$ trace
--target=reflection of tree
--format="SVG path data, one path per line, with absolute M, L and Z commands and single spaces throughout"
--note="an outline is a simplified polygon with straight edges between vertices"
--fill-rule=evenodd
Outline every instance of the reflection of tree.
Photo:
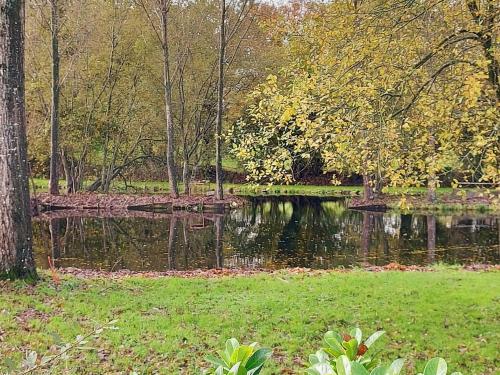
M 54 261 L 55 260 L 59 259 L 61 254 L 60 227 L 60 219 L 51 219 L 49 223 L 49 227 L 51 242 L 50 240 L 51 246 L 51 257 Z
M 371 264 L 385 264 L 394 261 L 406 264 L 425 264 L 431 261 L 455 262 L 466 259 L 472 262 L 498 262 L 500 255 L 498 251 L 498 218 L 489 216 L 437 216 L 430 218 L 420 215 L 401 215 L 393 213 L 361 212 L 345 209 L 345 201 L 303 197 L 268 198 L 254 198 L 253 203 L 224 215 L 186 213 L 166 214 L 159 219 L 138 217 L 130 218 L 124 217 L 106 218 L 82 217 L 55 218 L 46 221 L 34 220 L 34 245 L 36 260 L 40 266 L 46 266 L 49 254 L 57 260 L 56 265 L 99 269 L 164 270 L 167 266 L 172 269 L 184 269 L 244 266 L 285 267 L 293 266 L 322 268 L 334 266 L 348 266 L 365 261 Z
M 372 220 L 373 216 L 368 212 L 367 211 L 363 212 L 363 219 L 362 242 L 362 255 L 363 263 L 366 263 L 369 255 L 370 248 L 370 244 L 372 225 Z
M 216 238 L 215 240 L 216 244 L 215 248 L 216 262 L 216 267 L 219 268 L 223 268 L 224 263 L 223 258 L 223 238 L 224 228 L 223 217 L 221 216 L 216 216 L 215 219 L 215 234 Z
M 169 233 L 168 238 L 168 246 L 167 250 L 168 258 L 168 265 L 167 265 L 169 270 L 174 270 L 175 268 L 176 261 L 175 256 L 175 240 L 177 237 L 177 228 L 178 218 L 174 216 L 170 221 Z
M 433 263 L 435 259 L 436 239 L 436 219 L 434 215 L 428 215 L 426 219 L 427 219 L 427 241 L 428 257 L 428 261 L 429 263 Z

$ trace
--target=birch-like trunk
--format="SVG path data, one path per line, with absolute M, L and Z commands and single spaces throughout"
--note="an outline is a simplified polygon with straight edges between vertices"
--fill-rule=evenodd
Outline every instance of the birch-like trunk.
M 224 87 L 224 73 L 225 51 L 225 44 L 226 46 L 225 34 L 226 5 L 224 0 L 220 0 L 220 23 L 219 46 L 218 78 L 217 107 L 217 113 L 215 135 L 216 156 L 215 158 L 216 180 L 215 196 L 217 200 L 223 200 L 223 179 L 222 156 L 222 126 L 224 107 L 223 109 Z
M 177 184 L 177 180 L 175 168 L 174 153 L 174 128 L 172 110 L 171 104 L 172 98 L 169 62 L 168 28 L 168 9 L 166 0 L 161 0 L 161 21 L 162 41 L 163 63 L 164 93 L 166 122 L 167 144 L 167 170 L 169 181 L 170 195 L 176 199 L 179 195 Z
M 60 62 L 58 41 L 59 23 L 59 19 L 58 4 L 57 0 L 51 0 L 51 33 L 52 55 L 52 85 L 51 108 L 51 134 L 50 165 L 50 173 L 49 190 L 50 194 L 56 195 L 59 194 L 59 178 L 58 174 L 59 156 L 59 103 L 60 81 Z
M 36 273 L 32 251 L 32 234 L 30 204 L 28 185 L 28 178 L 24 83 L 24 0 L 0 0 L 0 277 L 19 278 L 36 278 Z

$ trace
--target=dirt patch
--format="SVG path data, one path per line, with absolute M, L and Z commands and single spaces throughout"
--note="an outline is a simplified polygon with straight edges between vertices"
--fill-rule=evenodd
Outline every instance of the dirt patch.
M 44 313 L 37 310 L 33 308 L 29 308 L 25 310 L 16 315 L 15 319 L 21 326 L 26 327 L 28 326 L 31 321 L 35 319 L 39 320 L 43 322 L 47 322 L 49 319 L 50 314 Z
M 352 272 L 358 269 L 347 269 L 341 268 L 326 270 L 315 270 L 308 268 L 290 268 L 277 270 L 259 269 L 210 269 L 208 270 L 200 269 L 189 271 L 168 271 L 158 272 L 154 271 L 148 272 L 124 270 L 113 271 L 89 270 L 69 267 L 56 270 L 63 275 L 69 275 L 81 278 L 97 278 L 118 279 L 130 277 L 156 278 L 167 277 L 192 278 L 212 278 L 242 276 L 251 276 L 260 274 L 281 275 L 301 274 L 304 275 L 317 275 L 333 273 L 343 273 Z M 392 263 L 382 266 L 367 265 L 361 269 L 370 272 L 385 272 L 389 271 L 408 272 L 435 272 L 434 268 L 427 266 L 404 265 L 397 263 Z M 481 272 L 488 271 L 500 271 L 500 265 L 482 264 L 465 265 L 461 269 L 469 271 Z

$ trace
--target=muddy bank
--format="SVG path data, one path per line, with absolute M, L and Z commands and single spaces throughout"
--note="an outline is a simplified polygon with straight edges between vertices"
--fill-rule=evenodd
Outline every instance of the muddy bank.
M 465 209 L 473 209 L 498 210 L 498 192 L 490 192 L 488 193 L 479 191 L 475 192 L 470 191 L 464 194 L 450 193 L 440 195 L 435 203 L 431 203 L 427 200 L 426 196 L 422 194 L 406 195 L 385 195 L 369 200 L 365 200 L 362 198 L 353 198 L 349 204 L 349 208 L 358 209 L 362 209 L 380 211 L 395 208 L 402 208 L 428 210 L 443 209 L 452 209 L 456 208 Z
M 178 198 L 173 198 L 168 195 L 157 194 L 155 195 L 148 195 L 136 194 L 132 195 L 122 194 L 108 194 L 82 193 L 66 195 L 52 195 L 45 193 L 41 193 L 32 198 L 31 205 L 34 215 L 47 211 L 68 210 L 93 210 L 113 212 L 134 211 L 150 211 L 169 212 L 180 211 L 203 212 L 216 212 L 239 207 L 244 204 L 245 199 L 232 195 L 226 195 L 225 199 L 221 200 L 216 200 L 214 196 L 208 195 L 202 195 L 182 196 Z
M 326 270 L 316 270 L 308 268 L 289 268 L 272 270 L 259 268 L 243 269 L 239 268 L 211 269 L 201 269 L 186 271 L 178 271 L 148 272 L 124 270 L 110 271 L 97 270 L 74 268 L 59 268 L 52 270 L 59 274 L 72 276 L 80 278 L 97 278 L 118 279 L 130 277 L 158 278 L 163 277 L 194 278 L 212 278 L 232 276 L 252 276 L 262 274 L 269 274 L 273 275 L 288 274 L 319 275 L 331 273 L 338 273 L 355 272 L 361 270 L 368 272 L 387 272 L 391 271 L 402 272 L 434 272 L 437 270 L 431 266 L 409 266 L 396 263 L 391 263 L 384 266 L 380 266 L 366 265 L 360 268 L 337 268 Z M 455 268 L 458 270 L 462 270 L 474 272 L 496 272 L 500 271 L 500 265 L 484 264 L 473 264 Z

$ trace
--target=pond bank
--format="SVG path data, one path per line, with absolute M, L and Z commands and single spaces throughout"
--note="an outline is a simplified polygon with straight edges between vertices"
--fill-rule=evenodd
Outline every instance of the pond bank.
M 86 345 L 92 349 L 71 352 L 67 361 L 56 362 L 51 369 L 54 373 L 80 373 L 111 374 L 126 373 L 197 374 L 207 367 L 206 356 L 224 347 L 224 341 L 232 336 L 245 343 L 254 341 L 273 349 L 273 355 L 265 374 L 298 374 L 304 372 L 308 355 L 321 348 L 323 334 L 330 329 L 344 331 L 357 326 L 368 334 L 382 328 L 388 333 L 377 344 L 376 350 L 382 349 L 383 363 L 398 357 L 407 358 L 406 373 L 416 373 L 415 369 L 422 369 L 425 360 L 434 356 L 444 356 L 452 369 L 468 374 L 495 374 L 498 368 L 498 296 L 500 292 L 500 272 L 467 272 L 462 270 L 442 269 L 435 272 L 356 272 L 319 274 L 311 276 L 307 273 L 294 274 L 285 272 L 244 277 L 204 278 L 165 278 L 83 279 L 65 276 L 57 288 L 47 274 L 39 284 L 34 286 L 19 282 L 0 282 L 0 373 L 7 372 L 7 358 L 19 364 L 26 351 L 35 350 L 41 355 L 54 354 L 57 345 L 72 342 L 76 336 L 88 334 L 97 326 L 116 319 L 116 330 L 107 330 Z
M 351 199 L 349 207 L 355 209 L 381 210 L 394 209 L 400 209 L 416 211 L 469 211 L 500 211 L 499 191 L 486 192 L 481 190 L 475 191 L 469 191 L 459 190 L 439 194 L 437 197 L 436 202 L 432 203 L 428 201 L 425 194 L 386 194 L 371 200 L 366 200 L 360 197 L 355 197 Z
M 47 211 L 68 210 L 91 210 L 114 211 L 127 210 L 150 211 L 156 210 L 161 211 L 172 212 L 182 210 L 189 211 L 212 212 L 241 206 L 245 200 L 236 196 L 226 194 L 224 200 L 216 200 L 213 195 L 200 195 L 182 196 L 175 198 L 165 194 L 156 194 L 152 195 L 140 194 L 112 194 L 81 193 L 65 195 L 51 195 L 47 193 L 40 193 L 33 197 L 31 205 L 34 213 Z
M 231 268 L 217 269 L 200 269 L 185 271 L 176 270 L 166 271 L 138 271 L 124 270 L 110 271 L 87 269 L 83 269 L 71 267 L 55 269 L 53 272 L 64 275 L 87 279 L 98 278 L 117 279 L 133 277 L 148 278 L 210 278 L 231 277 L 263 275 L 305 275 L 309 276 L 331 274 L 336 274 L 365 271 L 368 272 L 388 272 L 392 271 L 403 272 L 434 272 L 444 268 L 445 269 L 463 270 L 473 272 L 481 272 L 500 271 L 500 265 L 488 264 L 473 264 L 461 266 L 421 266 L 413 265 L 409 266 L 396 263 L 391 263 L 383 266 L 367 265 L 362 267 L 350 268 L 337 268 L 324 270 L 305 268 L 290 268 L 273 270 L 256 268 L 256 269 Z

